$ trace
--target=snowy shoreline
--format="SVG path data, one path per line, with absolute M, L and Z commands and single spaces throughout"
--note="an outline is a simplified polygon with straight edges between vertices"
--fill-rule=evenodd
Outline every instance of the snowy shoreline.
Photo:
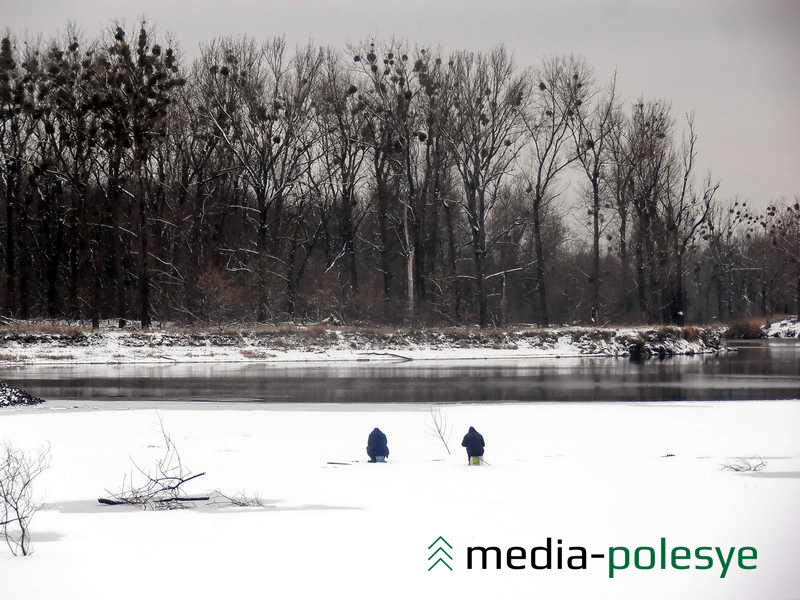
M 622 329 L 592 328 L 523 329 L 485 332 L 474 330 L 409 330 L 387 331 L 298 328 L 292 331 L 240 331 L 185 333 L 166 330 L 149 332 L 108 330 L 99 332 L 37 333 L 0 332 L 0 366 L 63 364 L 130 364 L 223 363 L 300 363 L 432 360 L 476 360 L 517 358 L 608 357 L 629 357 L 641 358 L 714 353 L 724 349 L 719 330 L 712 328 L 647 327 Z
M 761 328 L 762 333 L 762 337 L 769 338 L 800 338 L 800 318 L 789 318 L 786 319 L 770 323 L 766 326 Z

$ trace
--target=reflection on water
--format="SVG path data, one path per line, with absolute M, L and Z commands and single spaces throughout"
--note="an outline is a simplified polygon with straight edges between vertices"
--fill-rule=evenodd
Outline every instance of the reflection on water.
M 487 361 L 431 361 L 340 365 L 255 364 L 129 365 L 107 366 L 96 365 L 19 367 L 0 370 L 0 378 L 13 380 L 46 399 L 99 400 L 253 401 L 258 402 L 433 402 L 520 401 L 607 401 L 741 400 L 800 398 L 800 344 L 794 341 L 737 342 L 738 351 L 716 356 L 684 357 L 635 363 L 625 359 L 572 358 Z

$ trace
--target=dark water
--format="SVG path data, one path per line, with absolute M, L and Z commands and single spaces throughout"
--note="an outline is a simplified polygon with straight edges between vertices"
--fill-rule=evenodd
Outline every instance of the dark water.
M 12 380 L 48 400 L 159 401 L 350 402 L 604 401 L 757 400 L 800 398 L 800 343 L 793 341 L 737 342 L 738 351 L 714 356 L 684 357 L 635 363 L 625 359 L 536 359 L 492 361 L 415 361 L 402 363 L 296 366 L 249 364 L 134 366 L 55 366 L 0 369 L 0 379 Z

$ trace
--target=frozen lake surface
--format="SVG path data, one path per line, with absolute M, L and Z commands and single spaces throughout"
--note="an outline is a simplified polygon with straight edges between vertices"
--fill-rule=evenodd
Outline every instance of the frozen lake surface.
M 0 373 L 48 399 L 49 403 L 0 412 L 0 438 L 28 450 L 50 447 L 51 467 L 37 483 L 37 498 L 45 503 L 34 523 L 34 556 L 23 560 L 0 554 L 0 598 L 63 598 L 136 600 L 156 589 L 156 597 L 208 599 L 257 596 L 285 598 L 458 598 L 728 599 L 795 598 L 800 585 L 795 556 L 800 543 L 800 399 L 799 345 L 772 341 L 746 344 L 738 353 L 637 363 L 624 359 L 546 359 L 519 361 L 411 362 L 362 366 L 197 365 L 28 367 Z M 550 537 L 606 554 L 612 547 L 657 547 L 662 537 L 671 546 L 758 548 L 757 570 L 732 569 L 723 579 L 718 561 L 711 570 L 624 570 L 611 579 L 601 558 L 582 571 L 467 570 L 468 546 L 535 547 Z M 96 499 L 136 472 L 132 464 L 152 465 L 163 455 L 162 425 L 170 432 L 188 470 L 207 473 L 188 492 L 244 492 L 262 497 L 264 507 L 232 509 L 198 506 L 192 510 L 153 512 L 100 506 Z M 468 467 L 459 441 L 471 424 L 487 438 L 486 466 Z M 375 425 L 387 432 L 391 453 L 387 465 L 365 464 L 366 436 Z M 453 570 L 429 571 L 427 546 L 442 534 L 452 546 Z M 431 431 L 431 404 L 440 404 L 451 454 Z M 760 473 L 737 473 L 722 468 L 742 461 L 765 462 Z
M 431 431 L 427 404 L 303 404 L 137 403 L 88 402 L 75 411 L 60 401 L 0 414 L 0 439 L 32 449 L 50 446 L 52 463 L 35 490 L 45 505 L 34 521 L 34 556 L 17 560 L 0 551 L 0 598 L 138 600 L 143 596 L 205 600 L 234 597 L 341 598 L 403 600 L 413 598 L 703 600 L 794 599 L 800 586 L 796 554 L 800 541 L 800 439 L 800 401 L 714 402 L 453 404 L 441 408 L 449 424 L 450 455 Z M 611 579 L 605 559 L 593 560 L 584 571 L 552 570 L 467 569 L 468 546 L 535 547 L 551 537 L 605 555 L 611 547 L 658 546 L 662 536 L 670 546 L 758 548 L 758 570 L 744 571 L 734 565 L 723 580 L 718 559 L 711 570 L 624 570 Z M 155 512 L 100 506 L 95 500 L 136 472 L 130 460 L 148 467 L 162 456 L 161 423 L 170 432 L 188 470 L 207 473 L 186 490 L 193 494 L 220 490 L 261 496 L 263 508 L 208 508 Z M 469 425 L 477 426 L 486 439 L 486 466 L 468 467 L 460 441 Z M 366 436 L 377 425 L 387 433 L 391 452 L 388 464 L 365 464 Z M 452 546 L 452 572 L 442 567 L 428 573 L 428 546 L 441 534 Z M 733 473 L 721 467 L 744 459 L 766 462 L 760 473 Z
M 506 360 L 419 361 L 359 364 L 273 364 L 77 365 L 11 367 L 0 370 L 0 378 L 10 380 L 49 400 L 133 401 L 308 402 L 454 403 L 459 402 L 604 401 L 761 400 L 800 398 L 800 345 L 794 340 L 761 340 L 731 344 L 737 351 L 720 354 L 633 362 L 625 358 L 553 358 Z

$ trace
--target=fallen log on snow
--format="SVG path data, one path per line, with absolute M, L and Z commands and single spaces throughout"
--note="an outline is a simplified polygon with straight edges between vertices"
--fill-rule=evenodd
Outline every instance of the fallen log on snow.
M 206 501 L 210 500 L 210 496 L 190 496 L 188 497 L 184 497 L 164 498 L 151 500 L 149 501 L 155 503 L 176 502 L 183 502 Z M 113 506 L 124 505 L 141 505 L 141 503 L 128 500 L 118 500 L 101 497 L 97 499 L 100 504 Z

